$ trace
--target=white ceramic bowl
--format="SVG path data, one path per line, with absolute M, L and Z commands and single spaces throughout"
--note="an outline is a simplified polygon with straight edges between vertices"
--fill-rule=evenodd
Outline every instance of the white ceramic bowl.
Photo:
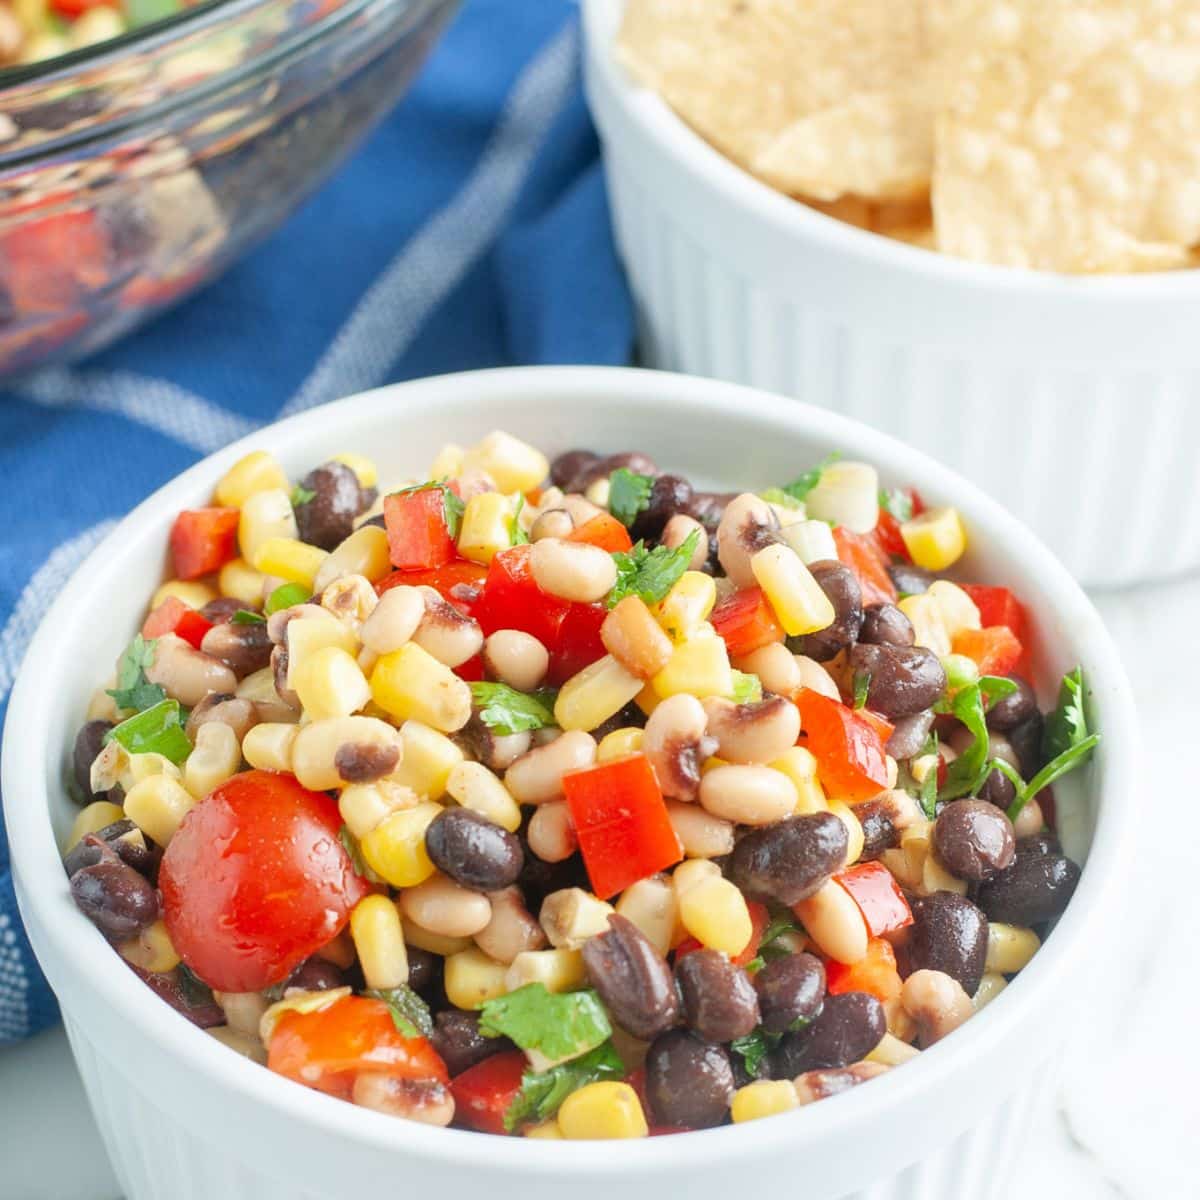
M 1114 902 L 1135 789 L 1132 702 L 1116 653 L 1088 600 L 1040 542 L 971 484 L 890 438 L 834 414 L 727 384 L 659 373 L 591 368 L 542 368 L 450 376 L 388 388 L 313 410 L 255 434 L 198 464 L 136 508 L 82 566 L 46 615 L 12 693 L 3 753 L 3 790 L 18 896 L 34 948 L 61 1002 L 68 1031 L 100 1128 L 128 1200 L 331 1200 L 375 1194 L 386 1179 L 412 1197 L 485 1195 L 502 1200 L 597 1200 L 686 1194 L 694 1200 L 724 1200 L 772 1180 L 797 1180 L 807 1200 L 852 1196 L 881 1200 L 983 1200 L 997 1195 L 1078 1005 L 1089 965 L 1107 956 L 1105 911 Z M 57 849 L 73 815 L 62 785 L 70 748 L 93 682 L 103 677 L 142 618 L 146 598 L 163 573 L 166 536 L 176 511 L 206 502 L 223 470 L 251 448 L 269 448 L 294 478 L 338 449 L 364 452 L 379 462 L 384 480 L 420 473 L 444 440 L 470 441 L 499 426 L 554 452 L 577 446 L 643 450 L 702 484 L 761 485 L 786 477 L 835 448 L 877 464 L 886 483 L 912 482 L 932 501 L 959 504 L 971 532 L 970 576 L 1012 583 L 1036 616 L 1035 655 L 1048 679 L 1081 662 L 1092 685 L 1095 718 L 1105 740 L 1092 765 L 1061 789 L 1067 849 L 1088 859 L 1076 897 L 1044 949 L 996 1001 L 951 1038 L 871 1084 L 784 1117 L 701 1133 L 614 1144 L 505 1139 L 397 1121 L 303 1089 L 232 1053 L 195 1028 L 150 992 L 73 906 Z
M 911 247 L 833 220 L 767 187 L 713 149 L 651 92 L 635 85 L 611 51 L 625 0 L 584 0 L 587 92 L 603 145 L 615 231 L 638 309 L 642 355 L 648 364 L 762 387 L 835 409 L 911 441 L 971 477 L 1033 526 L 1084 583 L 1111 587 L 1200 568 L 1200 489 L 1193 485 L 1200 419 L 1200 271 L 1103 278 L 1068 277 L 974 264 Z

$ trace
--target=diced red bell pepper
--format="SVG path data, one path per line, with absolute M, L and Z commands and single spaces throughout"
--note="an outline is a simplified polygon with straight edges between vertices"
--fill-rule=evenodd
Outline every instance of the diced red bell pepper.
M 898 558 L 908 561 L 912 561 L 900 531 L 900 522 L 886 509 L 880 508 L 874 534 L 874 539 L 880 551 L 888 558 Z
M 912 924 L 913 918 L 909 905 L 890 870 L 879 861 L 867 861 L 848 868 L 834 875 L 833 879 L 848 892 L 860 910 L 872 937 L 879 937 Z
M 173 632 L 199 650 L 205 635 L 214 625 L 175 596 L 169 596 L 147 616 L 142 626 L 141 635 L 147 639 L 155 639 Z
M 387 495 L 384 500 L 384 515 L 391 563 L 399 569 L 413 571 L 442 567 L 458 558 L 455 543 L 449 532 L 445 514 L 445 496 L 441 487 L 433 486 L 419 490 Z
M 619 552 L 628 552 L 632 547 L 632 541 L 626 528 L 619 520 L 607 513 L 600 513 L 572 531 L 565 540 L 573 542 L 581 542 L 596 546 L 610 553 Z
M 656 777 L 647 757 L 639 753 L 564 775 L 562 785 L 585 865 L 596 896 L 606 900 L 637 881 L 657 873 L 681 861 L 684 852 L 669 818 Z
M 828 993 L 834 995 L 850 992 L 864 992 L 874 996 L 885 1005 L 894 1000 L 900 995 L 902 984 L 892 946 L 885 939 L 873 937 L 869 942 L 866 957 L 855 964 L 848 965 L 830 959 L 825 962 L 827 989 Z
M 819 779 L 826 792 L 835 799 L 853 804 L 876 796 L 888 786 L 885 754 L 880 737 L 870 723 L 848 707 L 807 688 L 801 690 L 795 699 L 801 713 L 802 729 L 800 744 L 807 746 L 816 759 Z
M 885 747 L 896 727 L 879 714 L 865 708 L 854 710 L 856 714 L 874 730 Z
M 715 630 L 725 641 L 730 658 L 743 657 L 764 646 L 785 640 L 785 632 L 761 588 L 750 587 L 731 594 L 713 609 L 710 619 Z
M 238 508 L 210 507 L 201 509 L 181 511 L 176 518 L 170 533 L 170 545 L 176 576 L 181 579 L 192 580 L 216 571 L 237 556 L 237 535 L 240 514 Z
M 544 593 L 534 581 L 529 565 L 530 546 L 522 545 L 498 552 L 490 563 L 482 593 L 473 613 L 487 636 L 501 629 L 516 629 L 533 635 L 548 649 L 557 648 L 561 626 L 571 603 Z
M 395 570 L 374 585 L 380 597 L 388 590 L 397 586 L 430 586 L 467 615 L 471 615 L 481 593 L 488 571 L 485 566 L 465 560 L 458 560 L 430 570 L 416 571 Z
M 862 592 L 862 602 L 864 606 L 894 602 L 898 596 L 887 570 L 887 565 L 882 554 L 869 536 L 858 534 L 839 525 L 834 529 L 833 534 L 839 560 L 853 572 L 859 581 Z
M 460 678 L 467 682 L 478 682 L 484 680 L 485 676 L 482 655 L 476 655 L 451 670 Z
M 548 682 L 557 687 L 586 667 L 604 656 L 607 652 L 601 637 L 601 630 L 608 611 L 601 605 L 577 603 L 570 603 L 559 629 L 557 642 L 552 646 Z
M 1028 628 L 1025 607 L 1007 587 L 971 584 L 961 584 L 962 588 L 974 602 L 979 611 L 981 623 L 984 627 L 995 626 L 1007 626 L 1020 641 L 1025 642 Z
M 953 637 L 952 646 L 954 652 L 972 659 L 977 665 L 981 675 L 1007 675 L 1014 671 L 1024 656 L 1024 646 L 1008 626 L 990 626 L 980 630 L 961 630 Z
M 448 1081 L 445 1064 L 425 1037 L 407 1037 L 400 1033 L 385 1002 L 358 996 L 345 996 L 326 1009 L 311 1013 L 285 1012 L 277 1023 L 268 1048 L 268 1068 L 311 1088 L 350 1100 L 357 1074 L 363 1070 L 386 1073 L 400 1079 Z
M 526 1057 L 521 1051 L 509 1051 L 493 1055 L 456 1076 L 450 1085 L 455 1102 L 456 1121 L 476 1131 L 503 1135 L 508 1132 L 504 1126 L 504 1116 L 521 1090 L 522 1076 L 528 1068 Z
M 51 7 L 57 12 L 68 18 L 76 18 L 89 9 L 104 4 L 108 4 L 110 0 L 51 0 Z

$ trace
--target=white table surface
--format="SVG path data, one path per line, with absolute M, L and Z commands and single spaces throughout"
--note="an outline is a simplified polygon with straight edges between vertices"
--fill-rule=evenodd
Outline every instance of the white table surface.
M 1144 752 L 1143 787 L 1127 800 L 1146 812 L 1133 877 L 1111 881 L 1128 896 L 1123 923 L 1112 930 L 1109 986 L 1095 996 L 1078 998 L 1080 1022 L 1058 1095 L 1047 1097 L 1034 1134 L 1021 1157 L 1010 1193 L 1012 1199 L 1177 1200 L 1200 1196 L 1200 1176 L 1192 1167 L 1200 1057 L 1194 1010 L 1200 990 L 1200 943 L 1194 929 L 1200 909 L 1189 889 L 1195 874 L 1195 809 L 1200 805 L 1190 755 L 1195 750 L 1200 668 L 1200 580 L 1099 598 L 1099 603 L 1125 655 L 1140 711 Z M 120 1191 L 106 1161 L 61 1029 L 0 1052 L 0 1200 L 117 1200 Z

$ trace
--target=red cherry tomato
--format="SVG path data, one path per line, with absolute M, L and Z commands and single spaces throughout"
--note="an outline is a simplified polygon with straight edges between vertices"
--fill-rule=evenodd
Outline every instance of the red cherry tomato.
M 335 802 L 326 795 L 306 790 L 290 775 L 253 770 L 234 776 L 191 809 L 164 853 L 159 879 L 165 920 L 173 944 L 187 966 L 214 989 L 236 992 L 258 991 L 285 978 L 293 968 L 340 932 L 354 906 L 371 888 L 355 871 L 337 836 L 342 823 Z

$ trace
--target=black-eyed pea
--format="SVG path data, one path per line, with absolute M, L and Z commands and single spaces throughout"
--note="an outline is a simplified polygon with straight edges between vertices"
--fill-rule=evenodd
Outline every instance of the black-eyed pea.
M 214 991 L 213 998 L 224 1013 L 228 1027 L 237 1032 L 257 1039 L 262 1018 L 268 1006 L 268 1002 L 260 992 L 237 993 Z
M 566 803 L 563 799 L 540 804 L 532 814 L 526 833 L 529 850 L 537 858 L 548 863 L 565 862 L 578 848 L 578 842 Z
M 536 805 L 563 798 L 562 779 L 567 772 L 591 766 L 596 758 L 596 741 L 590 734 L 580 730 L 573 730 L 562 734 L 548 744 L 535 747 L 512 764 L 505 773 L 504 785 L 517 803 Z
M 271 657 L 272 645 L 264 623 L 258 622 L 245 624 L 233 621 L 214 624 L 204 636 L 200 648 L 203 653 L 227 666 L 237 678 L 241 679 L 268 665 Z
M 153 661 L 145 671 L 148 680 L 163 687 L 169 696 L 189 708 L 198 704 L 210 693 L 234 693 L 238 682 L 235 673 L 223 663 L 196 649 L 183 639 L 172 633 L 156 639 Z
M 327 790 L 348 784 L 372 782 L 389 776 L 400 763 L 402 752 L 402 742 L 396 730 L 386 722 L 376 718 L 361 716 L 320 718 L 298 728 L 291 749 L 291 770 L 302 785 L 313 790 Z
M 544 538 L 534 543 L 528 560 L 532 576 L 540 588 L 551 595 L 573 602 L 588 603 L 599 601 L 610 591 L 616 582 L 616 564 L 611 554 L 596 546 L 581 542 L 577 543 L 550 538 Z
M 528 912 L 520 889 L 514 885 L 488 894 L 491 905 L 491 918 L 487 926 L 474 935 L 476 944 L 492 959 L 510 965 L 520 953 L 540 950 L 546 946 L 547 938 L 539 922 Z
M 700 701 L 692 695 L 680 693 L 662 701 L 649 716 L 644 731 L 641 747 L 652 767 L 664 796 L 689 802 L 696 798 L 701 782 L 701 767 L 715 750 L 716 740 L 707 736 L 708 717 Z
M 400 895 L 399 904 L 403 915 L 424 929 L 445 937 L 472 937 L 487 926 L 491 918 L 491 905 L 486 895 L 463 888 L 439 872 L 417 886 L 404 889 Z
M 820 663 L 809 657 L 802 655 L 795 655 L 794 660 L 799 673 L 799 687 L 809 689 L 830 699 L 840 702 L 840 692 L 837 684 L 830 672 Z
M 972 998 L 973 1007 L 978 1012 L 1000 994 L 1009 983 L 1003 975 L 993 972 L 985 972 Z
M 561 539 L 567 538 L 575 527 L 569 511 L 562 507 L 545 507 L 534 520 L 529 535 L 531 542 L 537 542 L 548 538 Z M 563 499 L 560 492 L 559 502 L 561 505 Z
M 904 1008 L 916 1022 L 921 1046 L 927 1048 L 952 1032 L 967 1020 L 975 1011 L 970 998 L 956 979 L 939 971 L 922 968 L 907 977 L 902 987 L 901 998 Z
M 728 854 L 733 850 L 735 826 L 732 822 L 713 815 L 697 805 L 670 800 L 665 803 L 669 819 L 687 858 L 712 859 Z
M 480 652 L 484 639 L 479 624 L 458 609 L 433 588 L 424 586 L 417 589 L 424 605 L 424 613 L 411 640 L 440 662 L 451 668 L 457 667 Z
M 298 706 L 290 704 L 281 695 L 276 686 L 276 673 L 273 665 L 247 676 L 239 683 L 235 693 L 237 699 L 246 701 L 252 705 L 258 721 L 278 723 L 295 723 L 300 717 Z M 273 656 L 280 653 L 280 648 L 276 647 Z
M 1020 840 L 1035 836 L 1041 832 L 1045 825 L 1044 814 L 1037 800 L 1030 798 L 1023 806 L 1012 826 L 1015 839 Z
M 770 767 L 758 765 L 722 764 L 708 771 L 700 778 L 699 801 L 703 808 L 715 816 L 740 824 L 756 826 L 773 824 L 792 814 L 796 808 L 798 796 L 795 786 L 787 775 Z
M 799 1105 L 805 1105 L 836 1095 L 882 1074 L 890 1068 L 884 1062 L 867 1060 L 841 1068 L 808 1071 L 798 1076 L 793 1081 Z
M 1007 975 L 1015 974 L 1027 966 L 1041 945 L 1040 940 L 1034 930 L 1000 922 L 989 922 L 987 934 L 987 952 L 985 962 L 985 972 Z
M 341 577 L 328 584 L 321 594 L 321 606 L 358 634 L 363 624 L 371 616 L 380 601 L 372 584 L 362 575 L 350 574 Z
M 382 1071 L 359 1071 L 355 1078 L 351 1099 L 354 1104 L 382 1114 L 439 1127 L 449 1126 L 456 1112 L 454 1098 L 448 1087 L 438 1081 L 402 1079 Z
M 709 548 L 707 532 L 698 520 L 684 513 L 677 512 L 666 521 L 659 543 L 673 550 L 682 546 L 693 533 L 698 534 L 696 545 L 686 569 L 700 571 L 707 561 Z
M 830 878 L 809 898 L 797 903 L 795 911 L 810 938 L 826 956 L 844 964 L 851 965 L 866 957 L 868 946 L 868 931 L 861 912 L 845 888 Z
M 728 762 L 743 764 L 759 764 L 772 762 L 796 744 L 800 729 L 800 714 L 795 704 L 785 697 L 777 695 L 757 702 L 739 704 L 721 697 L 707 697 L 702 704 L 707 717 L 707 733 L 717 741 L 716 755 Z
M 184 730 L 194 743 L 201 727 L 208 723 L 220 723 L 230 727 L 239 743 L 250 729 L 259 722 L 261 718 L 255 704 L 251 700 L 231 695 L 212 693 L 191 710 Z
M 766 501 L 751 493 L 744 493 L 731 500 L 724 509 L 717 530 L 718 557 L 728 579 L 739 589 L 755 586 L 757 582 L 750 565 L 751 557 L 762 549 L 778 541 L 778 519 Z
M 781 642 L 775 642 L 758 649 L 736 661 L 735 665 L 739 671 L 755 675 L 759 678 L 764 689 L 779 696 L 792 697 L 802 685 L 802 674 L 795 655 Z
M 484 665 L 492 676 L 519 691 L 530 692 L 542 684 L 548 670 L 549 658 L 547 650 L 538 639 L 527 633 L 517 630 L 498 630 L 487 638 L 483 650 Z

